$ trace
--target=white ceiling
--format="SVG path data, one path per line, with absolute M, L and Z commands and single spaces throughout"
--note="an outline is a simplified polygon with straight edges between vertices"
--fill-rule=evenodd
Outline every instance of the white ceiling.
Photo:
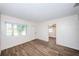
M 17 4 L 19 3 L 14 4 L 10 3 L 3 3 L 5 4 L 0 4 L 0 10 L 2 14 L 6 14 L 12 16 L 20 18 L 27 20 L 38 22 L 49 20 L 58 18 L 67 16 L 75 14 L 79 12 L 79 7 L 73 7 L 74 5 L 74 3 L 53 3 L 45 4 L 47 3 L 42 4 L 44 3 L 40 4 L 25 4 L 21 3 Z

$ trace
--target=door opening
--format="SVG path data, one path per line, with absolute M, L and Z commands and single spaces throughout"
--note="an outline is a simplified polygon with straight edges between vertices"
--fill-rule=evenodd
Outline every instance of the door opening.
M 48 30 L 49 34 L 48 32 L 49 38 L 49 45 L 51 48 L 55 46 L 56 44 L 56 24 L 54 24 L 48 27 L 49 32 Z

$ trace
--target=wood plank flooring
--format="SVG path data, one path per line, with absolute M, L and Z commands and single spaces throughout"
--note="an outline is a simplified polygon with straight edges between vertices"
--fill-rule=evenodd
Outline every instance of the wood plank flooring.
M 49 42 L 45 42 L 41 40 L 35 40 L 28 42 L 14 47 L 6 49 L 1 52 L 1 56 L 67 56 L 65 55 L 72 56 L 77 56 L 75 55 L 79 56 L 79 51 L 65 47 L 60 46 L 56 45 L 55 46 L 54 48 L 50 47 L 49 44 L 50 46 Z M 53 41 L 52 39 L 51 43 Z
M 56 44 L 56 38 L 49 37 L 49 40 L 48 45 L 50 46 L 47 46 L 59 52 L 59 55 L 64 56 L 79 56 L 79 50 L 77 50 L 63 46 L 59 45 Z

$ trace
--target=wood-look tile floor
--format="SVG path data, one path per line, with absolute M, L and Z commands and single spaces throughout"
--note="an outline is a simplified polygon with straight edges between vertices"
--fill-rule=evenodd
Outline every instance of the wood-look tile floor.
M 57 46 L 58 48 L 55 47 L 54 48 L 50 48 L 49 44 L 48 43 L 40 40 L 34 40 L 11 48 L 9 48 L 2 51 L 1 54 L 2 56 L 65 56 L 68 55 L 69 56 L 69 55 L 79 55 L 79 51 L 77 51 L 72 49 L 67 48 L 67 49 L 64 49 L 64 47 Z M 69 49 L 69 50 L 68 49 Z

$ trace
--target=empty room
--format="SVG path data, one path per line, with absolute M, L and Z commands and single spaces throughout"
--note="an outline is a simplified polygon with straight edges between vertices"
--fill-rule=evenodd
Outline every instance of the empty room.
M 0 56 L 79 56 L 79 3 L 35 3 L 37 4 L 29 3 L 0 3 Z

